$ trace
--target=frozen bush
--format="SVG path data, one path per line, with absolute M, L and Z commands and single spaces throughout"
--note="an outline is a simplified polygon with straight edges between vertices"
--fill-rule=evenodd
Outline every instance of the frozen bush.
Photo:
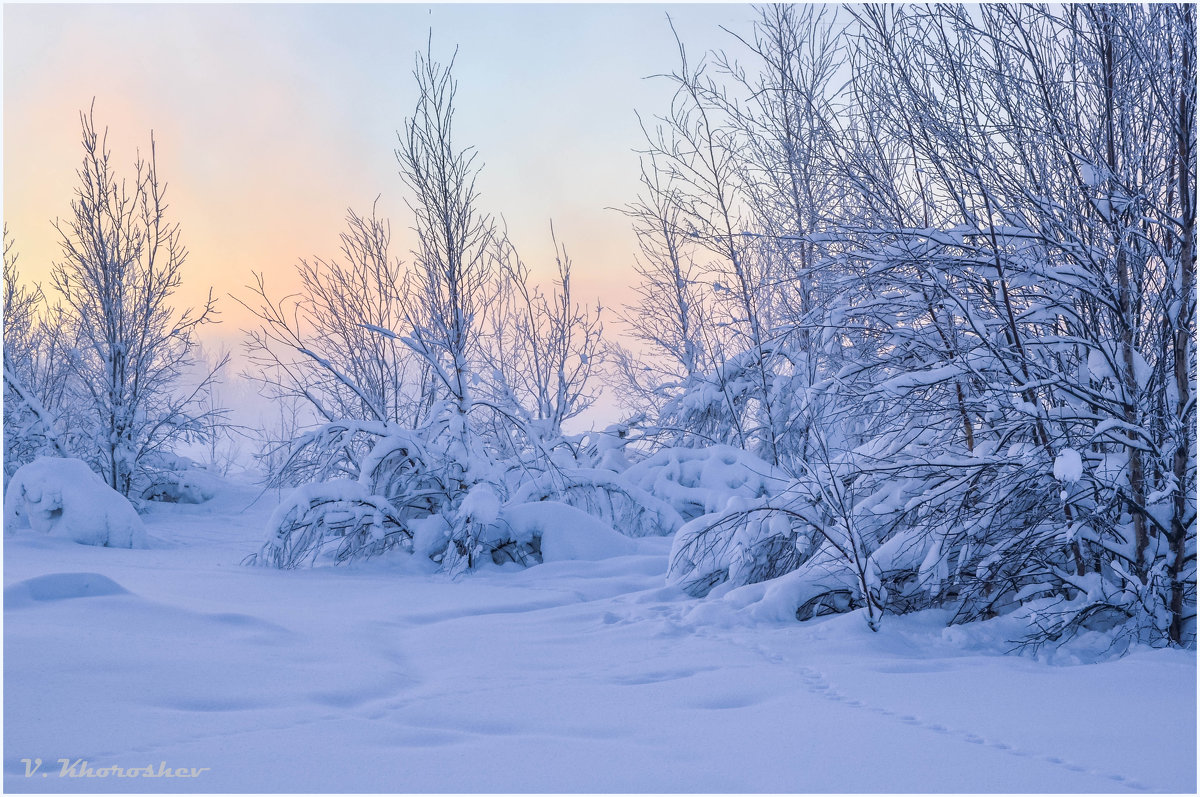
M 667 448 L 630 467 L 623 475 L 633 485 L 669 503 L 684 520 L 691 520 L 705 514 L 722 511 L 731 498 L 754 499 L 777 494 L 787 486 L 788 478 L 784 472 L 749 452 L 726 445 L 715 445 L 704 448 Z
M 795 570 L 811 555 L 819 538 L 817 531 L 819 522 L 810 508 L 801 503 L 786 507 L 765 498 L 752 501 L 735 497 L 728 500 L 724 511 L 702 515 L 686 523 L 675 536 L 669 561 L 668 582 L 679 585 L 690 594 L 701 598 L 718 585 L 727 582 L 734 586 L 755 583 L 778 577 Z
M 437 512 L 448 500 L 452 494 L 448 479 L 454 475 L 444 467 L 439 469 L 437 459 L 427 451 L 418 434 L 413 431 L 391 429 L 388 435 L 378 440 L 360 464 L 359 481 L 371 494 L 385 496 L 401 518 L 427 517 Z
M 340 564 L 354 559 L 365 558 L 396 548 L 412 551 L 413 534 L 384 497 L 371 494 L 359 483 L 346 479 L 298 487 L 276 508 L 267 524 L 268 537 L 259 553 L 250 557 L 246 563 L 289 569 L 308 564 Z
M 189 458 L 168 453 L 145 458 L 143 465 L 144 472 L 138 480 L 138 493 L 142 500 L 171 503 L 199 504 L 209 500 L 216 494 L 218 482 L 211 473 L 201 468 Z
M 546 562 L 572 560 L 592 561 L 632 553 L 637 544 L 601 520 L 572 506 L 555 501 L 513 502 L 500 506 L 491 491 L 476 486 L 460 508 L 460 521 L 469 526 L 471 535 L 453 534 L 442 560 L 443 569 L 453 574 L 490 562 L 500 565 L 512 562 L 525 566 Z M 472 546 L 468 551 L 465 543 L 456 546 L 455 541 L 470 539 Z
M 525 482 L 514 494 L 513 503 L 550 500 L 557 501 L 583 511 L 630 537 L 663 536 L 673 533 L 683 525 L 683 520 L 673 506 L 640 488 L 621 475 L 608 470 L 579 468 L 572 469 L 556 468 L 536 479 Z

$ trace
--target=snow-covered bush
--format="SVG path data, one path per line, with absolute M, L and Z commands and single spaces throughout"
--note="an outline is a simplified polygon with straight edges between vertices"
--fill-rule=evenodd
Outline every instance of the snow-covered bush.
M 676 533 L 669 561 L 668 582 L 681 585 L 690 595 L 702 596 L 725 581 L 735 586 L 774 578 L 798 568 L 814 550 L 820 535 L 816 517 L 785 472 L 749 452 L 729 446 L 715 445 L 704 448 L 665 448 L 629 468 L 623 477 L 650 494 L 664 498 L 685 521 Z
M 800 502 L 792 500 L 774 501 L 770 498 L 746 499 L 735 497 L 727 501 L 723 510 L 699 516 L 687 522 L 676 534 L 669 559 L 668 582 L 678 584 L 689 594 L 702 597 L 718 585 L 728 582 L 734 586 L 769 580 L 795 570 L 812 554 L 820 540 L 819 526 L 814 522 L 812 510 Z
M 529 566 L 545 562 L 572 560 L 595 560 L 632 553 L 635 549 L 635 542 L 594 516 L 558 501 L 512 502 L 500 506 L 489 489 L 476 487 L 464 502 L 463 521 L 470 526 L 469 534 L 451 532 L 451 547 L 445 549 L 441 558 L 442 568 L 452 576 L 490 563 L 500 565 L 508 563 Z M 453 539 L 472 541 L 474 547 L 468 550 L 465 544 L 454 546 Z M 431 547 L 440 551 L 444 541 Z
M 275 510 L 268 521 L 268 538 L 260 551 L 248 559 L 248 563 L 288 569 L 325 562 L 336 564 L 377 555 L 397 547 L 412 550 L 413 534 L 384 496 L 373 495 L 357 481 L 336 480 L 296 488 Z
M 142 548 L 147 544 L 143 523 L 132 505 L 125 497 L 113 490 L 80 459 L 41 457 L 17 470 L 10 481 L 4 499 L 4 532 L 11 534 L 23 528 L 89 545 L 126 548 Z
M 453 576 L 489 563 L 537 564 L 545 559 L 544 540 L 549 539 L 549 557 L 572 558 L 595 556 L 604 551 L 625 550 L 613 537 L 668 535 L 684 522 L 670 505 L 637 488 L 610 469 L 550 466 L 535 457 L 496 461 L 477 435 L 467 437 L 468 451 L 454 421 L 458 417 L 453 403 L 445 402 L 442 413 L 420 429 L 405 430 L 389 425 L 343 422 L 329 424 L 300 438 L 309 462 L 337 462 L 347 470 L 357 464 L 357 479 L 319 481 L 295 490 L 270 519 L 268 540 L 254 561 L 280 567 L 345 562 L 393 548 L 432 560 Z M 365 451 L 355 462 L 346 456 L 346 442 L 353 440 Z M 385 542 L 396 532 L 399 544 L 374 545 L 372 535 L 384 528 Z M 605 445 L 587 457 L 615 460 L 611 446 Z M 569 524 L 569 528 L 553 529 L 555 520 Z M 360 530 L 357 536 L 345 530 L 350 525 Z M 330 515 L 338 527 L 331 530 Z
M 539 477 L 527 480 L 513 493 L 513 503 L 554 500 L 579 509 L 632 537 L 663 536 L 673 533 L 683 525 L 683 519 L 671 504 L 636 486 L 623 475 L 602 468 L 551 468 Z
M 683 519 L 689 521 L 706 514 L 723 511 L 732 498 L 752 500 L 779 494 L 789 483 L 787 474 L 754 454 L 732 446 L 713 445 L 702 448 L 665 448 L 630 467 L 623 475 L 625 479 L 640 489 L 669 503 Z
M 217 484 L 212 474 L 200 467 L 190 458 L 169 454 L 157 454 L 144 458 L 143 472 L 135 482 L 135 487 L 142 500 L 170 503 L 198 504 L 209 500 L 215 495 Z
M 420 432 L 390 428 L 387 435 L 377 440 L 360 462 L 358 481 L 373 494 L 385 496 L 401 517 L 425 517 L 435 514 L 454 497 L 456 484 L 462 474 L 460 467 L 449 468 L 435 446 L 429 448 L 423 440 Z
M 194 473 L 166 471 L 154 474 L 149 486 L 141 490 L 140 496 L 143 500 L 170 503 L 200 504 L 211 499 L 214 494 L 211 483 L 204 478 L 207 474 L 198 471 Z

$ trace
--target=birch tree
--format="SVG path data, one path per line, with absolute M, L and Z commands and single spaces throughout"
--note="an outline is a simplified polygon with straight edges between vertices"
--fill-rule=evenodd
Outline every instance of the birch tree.
M 70 372 L 86 403 L 90 424 L 89 460 L 113 489 L 129 496 L 137 476 L 155 452 L 169 451 L 176 442 L 204 437 L 203 410 L 196 404 L 204 384 L 187 391 L 180 382 L 194 352 L 196 328 L 214 317 L 212 294 L 202 309 L 177 311 L 171 301 L 182 281 L 182 271 L 188 255 L 178 223 L 169 219 L 165 185 L 158 172 L 155 141 L 151 135 L 149 156 L 137 156 L 131 183 L 118 177 L 106 142 L 107 130 L 98 130 L 92 111 L 80 114 L 84 155 L 69 218 L 55 222 L 62 256 L 51 268 L 51 284 L 63 305 L 63 319 L 75 344 L 66 357 Z

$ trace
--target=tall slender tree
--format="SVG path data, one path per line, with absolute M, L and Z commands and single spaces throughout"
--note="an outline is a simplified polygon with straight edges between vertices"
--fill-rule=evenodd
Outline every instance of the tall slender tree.
M 80 114 L 84 155 L 69 219 L 55 222 L 63 257 L 51 267 L 51 283 L 61 299 L 65 320 L 76 343 L 67 361 L 85 401 L 91 421 L 89 458 L 111 487 L 128 496 L 136 475 L 154 452 L 165 451 L 181 440 L 205 436 L 204 412 L 197 402 L 204 385 L 184 391 L 181 379 L 196 347 L 195 332 L 199 325 L 214 318 L 212 295 L 200 310 L 177 311 L 170 301 L 181 283 L 187 255 L 178 223 L 169 220 L 165 184 L 159 175 L 153 134 L 148 157 L 137 156 L 132 184 L 119 179 L 106 142 L 107 130 L 97 130 L 93 109 Z

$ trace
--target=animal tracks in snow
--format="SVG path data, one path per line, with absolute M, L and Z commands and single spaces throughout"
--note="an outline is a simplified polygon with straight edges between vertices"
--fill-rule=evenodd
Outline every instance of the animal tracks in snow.
M 1002 741 L 992 740 L 973 732 L 951 728 L 939 723 L 925 720 L 916 715 L 896 712 L 883 707 L 871 705 L 842 693 L 822 672 L 811 667 L 798 664 L 755 644 L 751 649 L 772 663 L 790 668 L 798 674 L 800 683 L 812 694 L 854 709 L 864 710 L 910 726 L 957 738 L 966 743 L 987 747 L 1018 758 L 1038 760 L 1076 773 L 1097 776 L 1133 791 L 1150 791 L 1150 787 L 1119 773 L 1111 773 L 1086 767 L 1053 754 L 1041 754 L 1020 749 Z M 933 665 L 928 668 L 899 669 L 902 672 L 918 671 L 936 672 L 944 669 Z

